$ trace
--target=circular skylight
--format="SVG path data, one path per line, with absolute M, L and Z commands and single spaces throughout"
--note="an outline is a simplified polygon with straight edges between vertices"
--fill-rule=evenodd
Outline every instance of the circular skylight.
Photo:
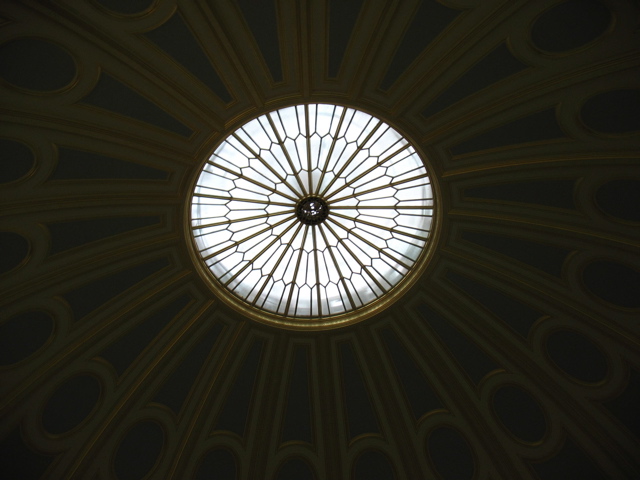
M 230 134 L 204 163 L 194 188 L 191 203 L 191 232 L 202 269 L 222 299 L 260 320 L 293 327 L 324 327 L 340 325 L 379 311 L 409 285 L 425 262 L 433 222 L 434 204 L 432 185 L 424 163 L 410 143 L 397 131 L 381 120 L 361 111 L 337 105 L 311 104 L 279 109 L 252 120 Z

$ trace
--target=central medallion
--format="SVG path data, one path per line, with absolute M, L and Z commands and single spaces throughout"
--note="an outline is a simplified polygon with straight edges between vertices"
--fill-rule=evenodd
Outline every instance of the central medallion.
M 194 262 L 218 299 L 255 320 L 287 328 L 332 328 L 365 319 L 389 305 L 413 284 L 425 267 L 429 256 L 436 208 L 434 188 L 425 163 L 409 140 L 384 121 L 362 111 L 338 105 L 304 104 L 275 110 L 257 117 L 229 132 L 204 161 L 196 179 L 189 202 L 189 227 Z
M 318 196 L 311 196 L 301 199 L 298 203 L 296 209 L 296 216 L 304 225 L 318 225 L 326 220 L 329 212 L 329 208 L 326 202 Z

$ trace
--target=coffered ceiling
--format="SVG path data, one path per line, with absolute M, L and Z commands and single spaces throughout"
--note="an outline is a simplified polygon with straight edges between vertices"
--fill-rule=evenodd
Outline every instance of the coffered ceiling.
M 545 479 L 632 478 L 640 477 L 640 364 L 638 328 L 640 309 L 640 173 L 639 6 L 636 0 L 238 0 L 62 0 L 54 2 L 6 0 L 0 6 L 0 50 L 2 215 L 0 221 L 0 397 L 3 479 L 101 479 Z M 228 134 L 250 119 L 277 108 L 306 103 L 332 103 L 360 109 L 384 120 L 412 140 L 428 160 L 442 215 L 429 263 L 413 287 L 387 309 L 358 323 L 330 330 L 302 331 L 263 325 L 224 305 L 196 269 L 190 250 L 188 199 L 202 163 Z

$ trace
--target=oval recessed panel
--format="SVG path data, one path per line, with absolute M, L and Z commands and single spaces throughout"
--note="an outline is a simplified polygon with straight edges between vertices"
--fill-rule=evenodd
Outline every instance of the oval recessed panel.
M 0 251 L 2 252 L 0 255 L 0 274 L 7 272 L 15 268 L 23 262 L 29 253 L 29 242 L 22 236 L 13 232 L 8 232 L 0 232 Z
M 541 409 L 531 395 L 518 386 L 512 385 L 506 385 L 499 388 L 493 395 L 492 404 L 494 411 L 506 429 L 516 437 L 526 442 L 536 442 L 542 439 L 546 431 L 546 421 Z
M 34 163 L 34 157 L 33 153 L 27 146 L 20 142 L 13 140 L 1 138 L 0 141 L 0 183 L 8 183 L 19 179 L 26 175 L 31 169 Z
M 535 22 L 531 31 L 531 38 L 534 44 L 542 50 L 556 53 L 576 49 L 592 41 L 601 35 L 611 22 L 611 12 L 602 2 L 595 0 L 568 0 L 557 5 L 543 13 Z
M 47 313 L 40 311 L 30 311 L 13 316 L 6 321 L 0 324 L 0 365 L 10 365 L 27 358 L 38 350 L 44 345 L 51 335 L 54 323 L 52 317 Z
M 594 294 L 604 300 L 614 305 L 626 308 L 636 308 L 640 307 L 640 272 L 627 266 L 615 262 L 602 260 L 593 262 L 586 267 L 583 272 L 583 280 L 588 289 Z
M 117 478 L 120 480 L 141 480 L 150 472 L 157 462 L 162 450 L 164 442 L 164 431 L 157 422 L 150 421 L 143 421 L 138 423 L 128 431 L 118 447 L 113 464 Z
M 613 134 L 626 134 L 640 131 L 640 89 L 621 89 L 601 93 L 594 96 L 585 101 L 580 112 L 581 117 L 585 125 L 598 132 Z
M 61 47 L 44 39 L 28 37 L 12 40 L 0 46 L 0 77 L 13 85 L 24 89 L 42 92 L 48 92 L 58 90 L 67 86 L 73 81 L 76 75 L 76 65 L 71 55 Z
M 578 332 L 567 330 L 561 330 L 553 332 L 547 339 L 545 347 L 549 356 L 556 366 L 569 375 L 581 381 L 589 383 L 596 383 L 601 381 L 605 378 L 608 368 L 606 358 L 600 349 L 593 344 L 588 338 Z
M 475 461 L 468 443 L 458 431 L 452 428 L 446 427 L 439 427 L 430 434 L 428 440 L 428 452 L 436 470 L 445 480 L 462 480 L 472 478 L 475 470 Z
M 600 186 L 595 195 L 596 203 L 605 213 L 617 218 L 624 220 L 640 222 L 640 181 L 631 179 L 618 179 L 606 183 Z
M 101 391 L 100 383 L 96 377 L 84 374 L 76 376 L 68 380 L 57 388 L 46 403 L 42 416 L 42 423 L 45 430 L 52 434 L 61 434 L 71 430 L 83 422 L 93 410 L 99 399 Z

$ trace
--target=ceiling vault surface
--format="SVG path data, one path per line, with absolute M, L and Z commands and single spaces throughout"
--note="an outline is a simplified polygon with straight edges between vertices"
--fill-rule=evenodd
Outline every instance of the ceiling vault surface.
M 640 478 L 640 162 L 640 3 L 634 0 L 7 0 L 0 2 L 0 430 L 3 479 L 119 480 L 166 479 L 568 480 Z M 402 292 L 385 275 L 374 281 L 396 295 L 381 308 L 364 313 L 351 298 L 355 314 L 347 324 L 264 322 L 227 298 L 200 266 L 192 230 L 191 196 L 203 165 L 229 135 L 259 116 L 294 106 L 308 113 L 318 104 L 365 112 L 411 140 L 433 184 L 434 213 L 425 260 Z M 340 208 L 320 196 L 302 204 L 289 194 L 289 209 L 305 209 L 303 230 L 316 240 L 345 218 Z M 335 291 L 373 268 L 354 252 L 352 270 L 335 283 Z M 366 244 L 358 227 L 346 227 L 334 236 L 345 245 Z M 313 319 L 321 294 L 301 306 Z M 388 246 L 372 245 L 373 257 L 390 257 Z M 291 294 L 277 315 L 293 317 Z M 357 204 L 358 221 L 368 218 L 364 204 Z M 223 204 L 231 188 L 219 188 Z

